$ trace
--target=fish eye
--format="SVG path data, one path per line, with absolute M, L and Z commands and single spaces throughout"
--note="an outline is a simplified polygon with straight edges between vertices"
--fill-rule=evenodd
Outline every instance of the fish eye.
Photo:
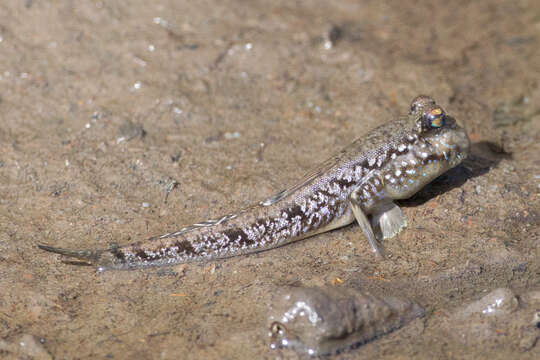
M 270 327 L 271 333 L 275 335 L 282 335 L 285 330 L 285 326 L 281 323 L 276 321 L 272 323 Z
M 445 116 L 444 111 L 439 107 L 437 107 L 431 110 L 424 116 L 427 124 L 428 128 L 437 129 L 443 127 L 445 124 Z

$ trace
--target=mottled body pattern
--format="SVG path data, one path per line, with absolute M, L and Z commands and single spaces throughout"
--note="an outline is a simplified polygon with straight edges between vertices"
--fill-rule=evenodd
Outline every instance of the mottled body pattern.
M 391 297 L 379 298 L 367 293 L 344 287 L 282 287 L 275 291 L 268 313 L 268 334 L 271 348 L 288 348 L 310 355 L 322 355 L 333 354 L 363 344 L 403 326 L 414 319 L 424 315 L 424 310 L 417 304 L 406 299 Z
M 393 200 L 407 198 L 411 196 L 439 175 L 458 164 L 467 156 L 469 143 L 466 133 L 429 97 L 419 96 L 413 101 L 409 115 L 387 123 L 371 131 L 319 166 L 317 170 L 293 186 L 249 208 L 217 219 L 191 225 L 180 230 L 134 243 L 102 250 L 69 250 L 40 245 L 42 249 L 89 261 L 103 269 L 125 269 L 148 266 L 156 266 L 208 259 L 229 257 L 269 249 L 352 223 L 355 219 L 359 222 L 375 253 L 380 254 L 380 249 L 376 238 L 389 238 L 398 233 L 407 223 Z

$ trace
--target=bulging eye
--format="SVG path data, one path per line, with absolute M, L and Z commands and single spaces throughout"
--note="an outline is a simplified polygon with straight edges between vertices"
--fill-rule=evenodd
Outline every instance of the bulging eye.
M 285 329 L 284 325 L 279 322 L 276 321 L 272 323 L 270 327 L 270 330 L 273 335 L 282 335 Z
M 428 127 L 433 129 L 437 129 L 443 127 L 445 124 L 445 115 L 443 111 L 440 107 L 436 107 L 428 112 L 425 116 L 426 122 Z

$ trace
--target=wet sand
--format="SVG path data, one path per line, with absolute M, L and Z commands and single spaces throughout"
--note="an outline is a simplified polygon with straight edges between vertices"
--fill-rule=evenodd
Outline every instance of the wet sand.
M 426 309 L 426 316 L 391 334 L 335 357 L 341 359 L 536 359 L 540 351 L 531 322 L 540 300 L 530 293 L 540 290 L 539 201 L 540 175 L 540 4 L 536 1 L 423 1 L 416 4 L 398 1 L 132 1 L 128 3 L 95 1 L 5 1 L 0 3 L 0 357 L 8 359 L 293 359 L 299 356 L 291 350 L 271 351 L 266 340 L 266 314 L 273 289 L 282 285 L 354 287 L 377 294 L 410 298 Z M 429 93 L 468 130 L 473 144 L 471 158 L 402 204 L 409 228 L 384 244 L 389 258 L 375 259 L 357 224 L 267 252 L 221 261 L 133 271 L 110 271 L 98 275 L 93 267 L 73 265 L 35 248 L 38 242 L 71 249 L 100 248 L 142 239 L 234 211 L 281 190 L 328 157 L 379 124 L 405 112 L 412 97 Z M 454 314 L 497 288 L 509 288 L 523 298 L 512 324 L 482 327 L 483 338 L 460 322 L 453 335 Z M 471 329 L 484 321 L 471 316 Z

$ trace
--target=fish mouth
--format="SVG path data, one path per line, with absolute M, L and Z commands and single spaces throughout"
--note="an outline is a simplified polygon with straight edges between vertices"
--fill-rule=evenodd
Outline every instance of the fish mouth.
M 452 141 L 453 145 L 455 146 L 455 150 L 454 150 L 456 161 L 453 165 L 454 167 L 460 163 L 468 157 L 470 150 L 470 140 L 464 128 L 458 127 L 455 131 Z
M 435 140 L 437 149 L 443 156 L 447 163 L 449 168 L 452 168 L 458 165 L 469 156 L 470 148 L 470 140 L 465 129 L 456 125 L 454 128 L 448 129 Z

